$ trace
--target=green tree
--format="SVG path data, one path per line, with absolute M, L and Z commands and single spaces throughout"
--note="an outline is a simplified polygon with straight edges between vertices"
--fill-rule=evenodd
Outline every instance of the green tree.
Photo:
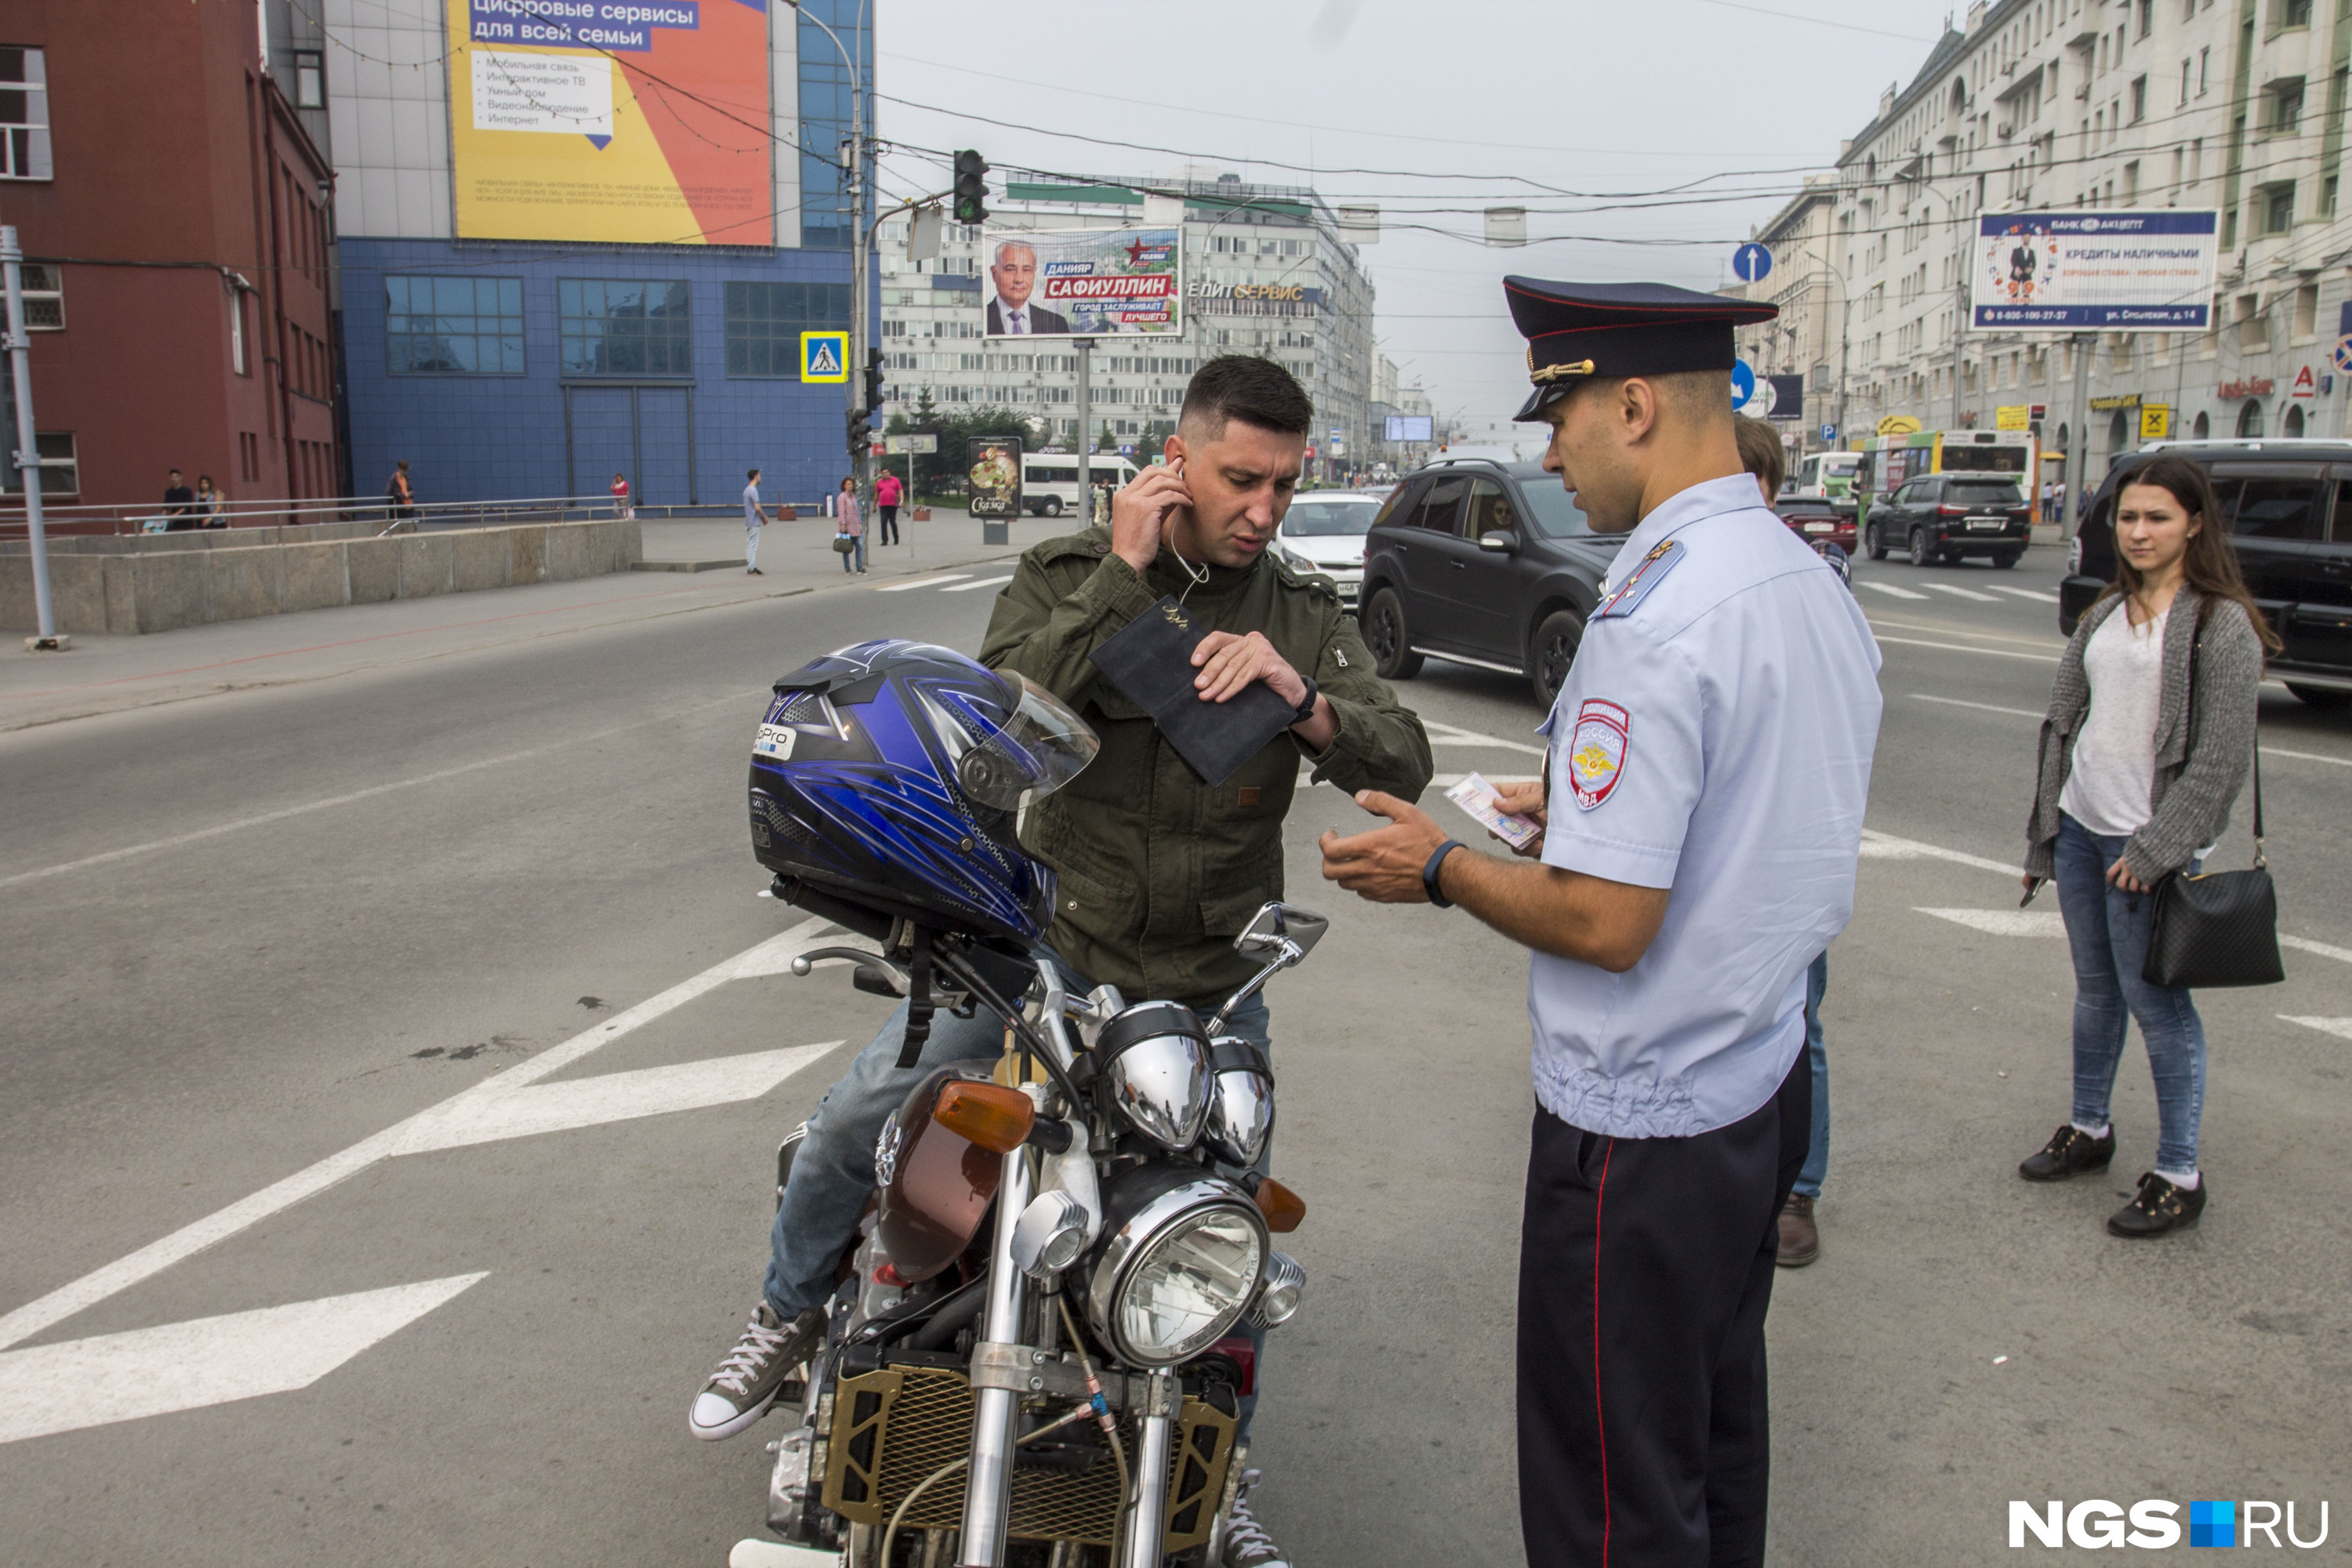
M 996 405 L 982 405 L 937 418 L 939 451 L 918 467 L 925 495 L 957 496 L 968 494 L 969 441 L 982 437 L 1013 437 L 1022 441 L 1024 451 L 1034 451 L 1041 443 L 1034 420 L 1015 410 Z
M 1160 462 L 1166 439 L 1176 431 L 1174 424 L 1169 421 L 1154 420 L 1148 423 L 1144 433 L 1138 440 L 1137 461 L 1139 467 Z
M 1097 452 L 1116 452 L 1118 447 L 1109 421 L 1104 420 L 1095 447 Z

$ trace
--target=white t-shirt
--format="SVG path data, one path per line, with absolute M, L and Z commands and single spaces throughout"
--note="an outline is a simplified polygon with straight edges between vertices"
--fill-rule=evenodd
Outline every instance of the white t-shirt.
M 2089 710 L 2074 747 L 2071 770 L 2061 795 L 2060 808 L 2097 836 L 2128 837 L 2149 820 L 2154 771 L 2154 739 L 2161 695 L 2164 636 L 2170 607 L 2145 625 L 2132 626 L 2127 604 L 2116 606 L 2093 636 L 2084 649 L 2084 668 L 2091 693 Z

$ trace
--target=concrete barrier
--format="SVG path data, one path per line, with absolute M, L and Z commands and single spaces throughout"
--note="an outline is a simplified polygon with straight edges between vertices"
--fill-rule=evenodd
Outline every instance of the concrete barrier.
M 589 576 L 627 570 L 643 558 L 642 535 L 635 521 L 604 520 L 574 523 L 536 523 L 378 538 L 370 523 L 53 541 L 49 565 L 57 629 L 68 633 L 144 633 L 235 619 Z M 29 558 L 20 541 L 0 547 L 0 627 L 29 630 L 36 626 Z

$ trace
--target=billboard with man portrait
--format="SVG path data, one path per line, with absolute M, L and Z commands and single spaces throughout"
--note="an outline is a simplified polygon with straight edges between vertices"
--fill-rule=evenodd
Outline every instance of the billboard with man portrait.
M 994 230 L 986 234 L 985 331 L 989 338 L 1028 336 L 1136 337 L 1177 335 L 1181 331 L 1181 229 L 1170 227 L 1097 230 Z
M 2218 214 L 2212 210 L 2167 209 L 2139 212 L 2106 210 L 1980 215 L 1971 258 L 1971 328 L 1978 330 L 2095 330 L 2123 331 L 2203 330 L 2210 326 L 2210 303 L 2218 263 Z
M 454 214 L 457 237 L 625 243 L 772 244 L 774 221 L 771 148 L 768 15 L 764 0 L 446 0 Z

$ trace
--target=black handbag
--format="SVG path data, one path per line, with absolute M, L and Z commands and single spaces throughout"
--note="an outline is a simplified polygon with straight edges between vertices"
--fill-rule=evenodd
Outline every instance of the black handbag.
M 2284 979 L 2277 936 L 2277 908 L 2274 884 L 2266 869 L 2258 741 L 2252 766 L 2255 858 L 2251 869 L 2193 875 L 2174 873 L 2157 887 L 2142 978 L 2148 984 L 2174 988 L 2199 989 L 2276 984 Z M 2190 664 L 2190 695 L 2193 702 L 2195 661 L 2193 649 Z

